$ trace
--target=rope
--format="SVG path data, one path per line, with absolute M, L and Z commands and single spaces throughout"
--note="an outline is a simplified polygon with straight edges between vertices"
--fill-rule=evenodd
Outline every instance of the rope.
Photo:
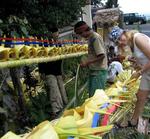
M 0 42 L 1 44 L 10 45 L 24 45 L 22 44 L 26 45 L 30 45 L 31 44 L 36 45 L 36 44 L 40 45 L 53 46 L 57 45 L 57 43 L 49 44 L 48 43 L 44 44 L 41 42 Z M 65 42 L 61 43 L 62 45 L 71 44 L 85 44 L 82 42 L 75 43 L 71 42 Z
M 33 44 L 39 44 L 46 43 L 43 45 L 56 45 L 60 43 L 63 44 L 84 44 L 86 43 L 80 40 L 67 40 L 55 41 L 51 41 L 42 39 L 40 40 L 41 39 L 29 38 L 9 38 L 1 37 L 0 40 L 1 42 L 0 43 L 10 45 L 15 45 L 26 44 L 24 45 Z M 15 42 L 7 42 L 9 41 L 13 41 Z M 17 42 L 15 41 L 19 41 L 20 42 Z

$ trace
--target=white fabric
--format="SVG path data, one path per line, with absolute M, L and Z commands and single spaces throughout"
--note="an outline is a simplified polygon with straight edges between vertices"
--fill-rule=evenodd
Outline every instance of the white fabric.
M 137 60 L 137 62 L 141 65 L 146 65 L 144 64 L 148 63 L 149 60 L 147 56 L 137 47 L 135 43 L 135 39 L 138 35 L 142 35 L 146 36 L 149 40 L 149 44 L 150 42 L 150 38 L 144 34 L 139 33 L 135 33 L 134 36 L 133 40 L 134 44 L 134 50 L 133 55 Z
M 109 65 L 108 70 L 108 75 L 107 80 L 110 82 L 114 82 L 114 80 L 117 74 L 118 74 L 123 71 L 123 68 L 121 63 L 117 61 L 114 61 Z

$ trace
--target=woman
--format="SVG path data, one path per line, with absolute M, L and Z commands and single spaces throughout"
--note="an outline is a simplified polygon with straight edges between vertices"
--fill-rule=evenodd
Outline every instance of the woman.
M 141 80 L 138 92 L 137 93 L 137 100 L 135 108 L 133 115 L 131 119 L 128 123 L 128 127 L 129 126 L 135 127 L 137 125 L 139 116 L 142 112 L 144 108 L 145 103 L 150 92 L 150 38 L 144 34 L 140 33 L 136 31 L 130 31 L 132 30 L 126 31 L 118 27 L 113 27 L 109 35 L 110 40 L 111 40 L 119 46 L 117 47 L 122 47 L 122 48 L 128 45 L 131 49 L 133 55 L 136 59 L 136 60 L 141 67 L 141 69 L 138 73 L 137 71 L 137 75 L 141 75 Z

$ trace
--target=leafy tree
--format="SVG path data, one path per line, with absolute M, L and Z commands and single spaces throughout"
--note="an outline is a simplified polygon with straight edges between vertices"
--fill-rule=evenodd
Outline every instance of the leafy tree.
M 25 17 L 27 20 L 29 25 L 32 27 L 27 29 L 32 33 L 36 33 L 34 34 L 41 33 L 46 33 L 51 26 L 56 25 L 60 27 L 62 27 L 68 25 L 79 17 L 82 10 L 81 8 L 86 5 L 86 0 L 40 0 L 19 0 L 21 1 L 13 0 L 2 0 L 1 3 L 2 3 L 0 6 L 0 16 L 2 20 L 4 25 L 8 25 L 8 17 L 9 19 L 10 15 L 14 15 L 13 16 L 23 20 Z M 8 28 L 8 26 L 5 26 L 5 28 Z
M 91 0 L 91 5 L 95 5 L 95 6 L 99 5 L 103 6 L 102 0 Z
M 112 8 L 115 7 L 113 8 L 118 7 L 119 3 L 118 5 L 118 0 L 107 0 L 105 7 L 106 8 Z

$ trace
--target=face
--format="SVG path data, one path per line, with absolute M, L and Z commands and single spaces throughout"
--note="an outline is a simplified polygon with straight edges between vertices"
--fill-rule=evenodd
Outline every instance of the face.
M 127 42 L 127 38 L 123 33 L 118 40 L 117 42 L 118 46 L 122 46 L 123 47 L 127 45 L 128 41 Z
M 78 35 L 84 38 L 88 38 L 89 37 L 91 33 L 90 34 L 90 30 L 84 30 L 86 31 L 81 31 L 81 32 L 76 35 Z

